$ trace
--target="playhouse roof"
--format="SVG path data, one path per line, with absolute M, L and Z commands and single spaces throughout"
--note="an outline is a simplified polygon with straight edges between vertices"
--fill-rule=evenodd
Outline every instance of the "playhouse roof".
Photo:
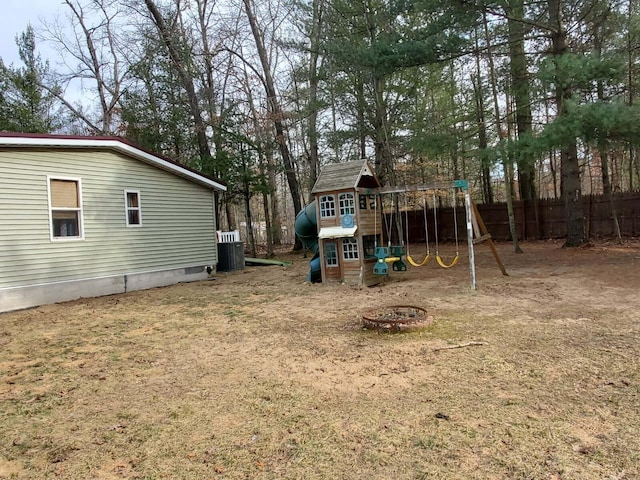
M 226 191 L 226 186 L 214 178 L 206 175 L 166 157 L 148 151 L 120 137 L 110 136 L 85 136 L 0 132 L 0 148 L 15 147 L 48 148 L 93 149 L 115 151 L 174 174 L 201 185 L 217 190 Z
M 362 160 L 341 163 L 337 163 L 325 165 L 322 169 L 318 178 L 312 190 L 313 194 L 329 191 L 335 191 L 364 187 L 371 188 L 380 187 L 381 185 L 368 161 L 364 159 Z

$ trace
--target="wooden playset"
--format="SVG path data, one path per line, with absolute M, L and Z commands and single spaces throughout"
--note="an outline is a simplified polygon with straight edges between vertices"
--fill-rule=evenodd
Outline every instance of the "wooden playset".
M 414 267 L 425 266 L 432 257 L 441 268 L 452 268 L 457 264 L 460 257 L 456 208 L 459 201 L 464 203 L 471 288 L 475 289 L 475 275 L 474 244 L 487 240 L 503 274 L 507 274 L 484 224 L 471 200 L 466 180 L 458 180 L 450 184 L 426 185 L 382 186 L 368 160 L 359 161 L 326 165 L 322 170 L 312 190 L 315 200 L 296 218 L 296 232 L 307 247 L 315 253 L 308 280 L 326 283 L 335 282 L 371 286 L 382 282 L 391 271 L 402 272 L 407 270 L 407 263 Z M 408 216 L 408 204 L 404 204 L 405 224 L 405 237 L 402 233 L 402 215 L 399 203 L 400 194 L 407 202 L 407 195 L 412 193 L 417 198 L 422 200 L 426 241 L 426 254 L 421 258 L 409 253 Z M 452 259 L 444 259 L 439 252 L 439 232 L 435 210 L 438 204 L 437 196 L 450 195 L 451 203 L 454 208 L 454 225 L 456 252 Z M 432 222 L 426 219 L 430 201 L 434 213 Z M 436 252 L 430 252 L 430 224 Z

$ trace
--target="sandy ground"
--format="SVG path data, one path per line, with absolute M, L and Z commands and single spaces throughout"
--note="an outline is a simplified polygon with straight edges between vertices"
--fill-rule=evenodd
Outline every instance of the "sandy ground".
M 503 277 L 486 245 L 477 246 L 477 290 L 471 290 L 467 258 L 448 271 L 434 264 L 393 273 L 385 284 L 369 288 L 305 283 L 308 261 L 299 255 L 282 254 L 292 267 L 249 267 L 242 271 L 216 275 L 212 280 L 94 299 L 87 299 L 0 315 L 0 478 L 317 478 L 638 479 L 640 459 L 640 242 L 630 239 L 622 245 L 600 241 L 581 248 L 565 250 L 560 242 L 524 243 L 524 254 L 515 255 L 508 243 L 497 246 L 509 275 Z M 367 310 L 392 305 L 414 305 L 425 309 L 433 323 L 423 330 L 393 334 L 362 329 L 361 318 Z M 423 247 L 414 246 L 410 253 L 419 258 Z M 448 245 L 445 260 L 454 254 Z

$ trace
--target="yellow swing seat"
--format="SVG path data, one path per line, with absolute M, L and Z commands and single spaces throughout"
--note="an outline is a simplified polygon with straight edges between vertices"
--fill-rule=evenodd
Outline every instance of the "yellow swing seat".
M 456 255 L 452 261 L 449 265 L 445 264 L 441 257 L 438 255 L 436 255 L 436 260 L 441 267 L 444 268 L 450 268 L 454 266 L 458 263 L 459 257 L 458 253 Z
M 430 259 L 431 258 L 429 254 L 427 254 L 421 262 L 418 262 L 413 259 L 410 255 L 407 255 L 407 259 L 410 264 L 415 267 L 420 267 L 426 265 Z

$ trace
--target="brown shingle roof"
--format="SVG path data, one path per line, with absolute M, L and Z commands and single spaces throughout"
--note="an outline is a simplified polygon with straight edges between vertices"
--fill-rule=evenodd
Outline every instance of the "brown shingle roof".
M 312 194 L 328 191 L 334 191 L 352 189 L 360 185 L 362 177 L 368 177 L 366 183 L 368 187 L 375 186 L 380 186 L 380 184 L 367 160 L 359 160 L 350 162 L 330 164 L 324 166 L 312 190 Z

